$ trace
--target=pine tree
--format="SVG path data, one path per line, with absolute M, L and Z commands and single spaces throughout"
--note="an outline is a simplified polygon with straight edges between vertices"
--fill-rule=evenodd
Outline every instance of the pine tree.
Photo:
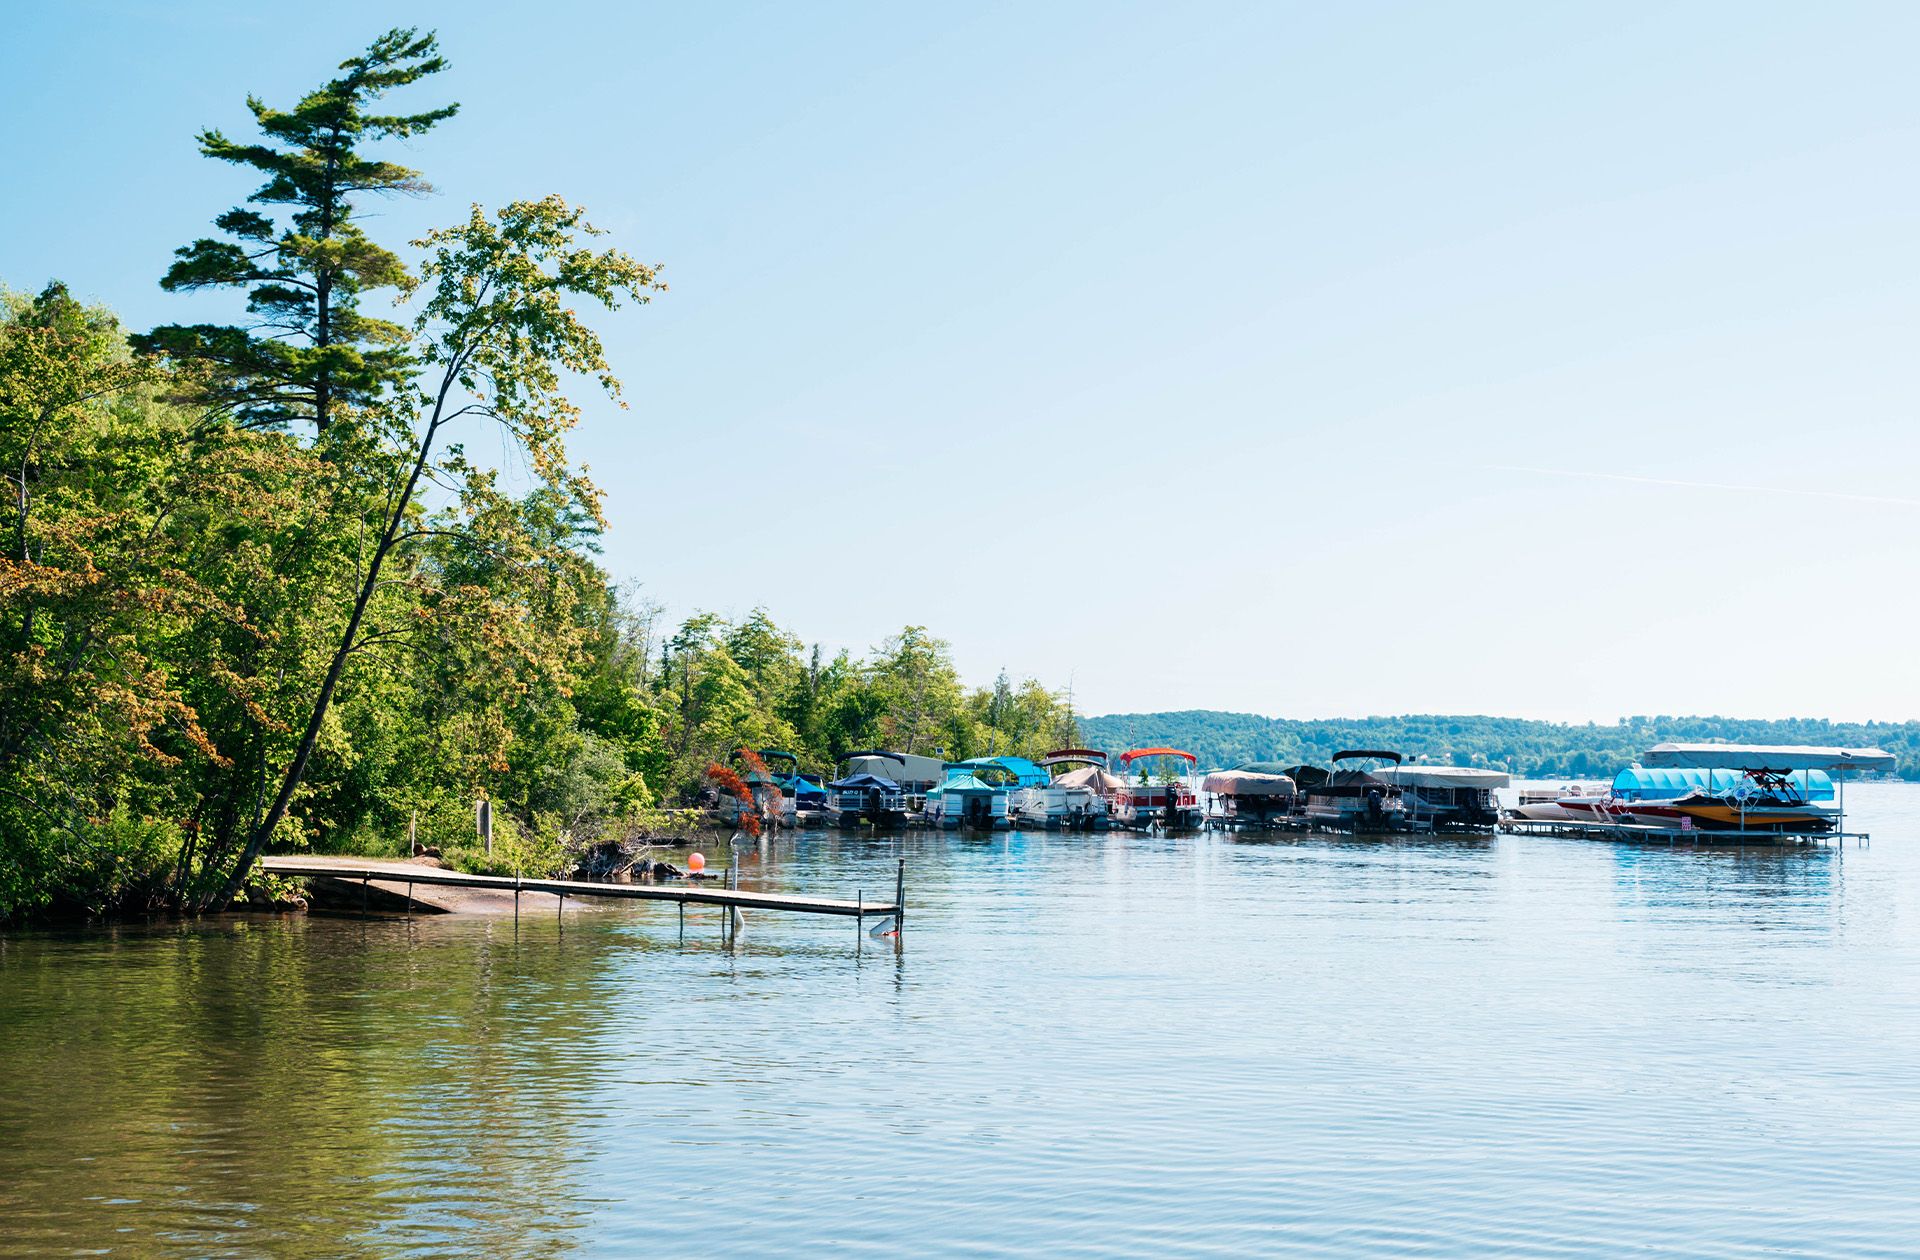
M 249 426 L 282 426 L 305 419 L 322 432 L 342 408 L 369 402 L 406 376 L 405 330 L 359 311 L 361 294 L 380 289 L 410 290 L 414 282 L 396 254 L 369 239 L 354 221 L 355 199 L 367 193 L 424 193 L 432 190 L 415 169 L 364 156 L 361 146 L 377 140 L 417 136 L 457 112 L 457 104 L 412 114 L 379 114 L 369 109 L 383 95 L 446 68 L 433 34 L 395 28 L 338 68 L 343 72 L 283 112 L 249 96 L 247 104 L 265 140 L 244 145 L 210 129 L 198 137 L 203 155 L 264 172 L 267 181 L 247 200 L 270 211 L 232 208 L 214 221 L 225 237 L 200 239 L 181 249 L 160 284 L 169 291 L 243 287 L 248 292 L 249 325 L 165 325 L 135 340 L 140 348 L 204 366 L 206 400 Z M 282 207 L 291 211 L 284 227 L 271 214 Z

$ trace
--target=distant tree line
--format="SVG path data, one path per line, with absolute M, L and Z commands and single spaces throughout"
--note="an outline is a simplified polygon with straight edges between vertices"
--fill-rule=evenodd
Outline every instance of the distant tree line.
M 1083 735 L 1093 746 L 1110 749 L 1165 744 L 1195 752 L 1202 766 L 1218 768 L 1259 760 L 1323 764 L 1336 751 L 1359 748 L 1397 750 L 1426 762 L 1488 767 L 1531 778 L 1608 778 L 1637 759 L 1645 749 L 1662 742 L 1725 742 L 1879 747 L 1899 757 L 1898 777 L 1920 780 L 1920 722 L 1838 723 L 1820 719 L 1751 720 L 1714 717 L 1634 716 L 1613 724 L 1573 724 L 1471 715 L 1415 715 L 1350 719 L 1300 720 L 1206 710 L 1108 715 L 1079 719 Z

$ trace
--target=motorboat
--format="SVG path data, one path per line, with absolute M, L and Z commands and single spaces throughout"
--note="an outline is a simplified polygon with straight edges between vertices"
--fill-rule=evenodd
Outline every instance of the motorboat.
M 930 826 L 948 830 L 963 829 L 981 831 L 1004 830 L 1009 826 L 1008 807 L 1009 789 L 1003 784 L 991 782 L 974 772 L 975 767 L 962 763 L 948 766 L 946 778 L 927 793 L 921 813 L 922 819 Z
M 1344 763 L 1381 760 L 1397 767 L 1405 758 L 1394 751 L 1361 749 L 1336 752 L 1326 769 L 1306 764 L 1289 769 L 1302 797 L 1300 814 L 1311 827 L 1369 833 L 1406 831 L 1412 827 L 1401 788 L 1362 768 Z
M 1203 820 L 1194 778 L 1198 758 L 1189 751 L 1167 747 L 1131 749 L 1119 756 L 1119 765 L 1130 774 L 1137 762 L 1149 767 L 1155 764 L 1177 767 L 1161 773 L 1158 783 L 1150 768 L 1143 768 L 1135 781 L 1123 774 L 1124 788 L 1117 794 L 1113 822 L 1117 825 L 1141 829 L 1156 826 L 1172 831 L 1197 828 Z
M 903 808 L 907 814 L 916 815 L 923 810 L 925 795 L 947 778 L 945 760 L 936 757 L 874 749 L 851 751 L 842 757 L 840 763 L 850 775 L 863 773 L 892 780 L 898 787 L 903 798 Z
M 1285 826 L 1293 822 L 1299 798 L 1297 785 L 1285 766 L 1275 762 L 1250 762 L 1229 770 L 1213 772 L 1205 777 L 1201 786 L 1208 803 L 1207 820 L 1210 825 L 1267 829 Z
M 876 773 L 875 769 L 896 770 L 906 765 L 903 755 L 864 749 L 843 758 L 840 763 L 847 773 L 825 785 L 827 823 L 843 829 L 852 829 L 865 824 L 884 829 L 903 826 L 909 817 L 908 798 L 901 781 L 889 774 Z
M 1376 778 L 1399 789 L 1412 826 L 1419 829 L 1492 831 L 1501 818 L 1495 790 L 1509 786 L 1511 779 L 1506 772 L 1483 768 L 1402 763 L 1374 771 Z
M 1022 784 L 1011 793 L 1009 805 L 1014 825 L 1052 830 L 1105 831 L 1110 827 L 1114 801 L 1128 788 L 1123 780 L 1109 772 L 1107 754 L 1094 750 L 1070 748 L 1050 751 L 1036 764 L 1046 777 L 1043 782 Z
M 1609 792 L 1609 784 L 1602 781 L 1577 781 L 1554 786 L 1524 785 L 1509 816 L 1517 820 L 1532 822 L 1563 822 L 1577 820 L 1583 816 L 1562 802 L 1570 799 L 1581 803 L 1602 798 Z
M 1821 770 L 1779 771 L 1692 767 L 1649 767 L 1634 765 L 1619 772 L 1605 794 L 1561 797 L 1556 803 L 1577 821 L 1674 829 L 1725 831 L 1787 830 L 1829 831 L 1839 818 L 1833 779 Z

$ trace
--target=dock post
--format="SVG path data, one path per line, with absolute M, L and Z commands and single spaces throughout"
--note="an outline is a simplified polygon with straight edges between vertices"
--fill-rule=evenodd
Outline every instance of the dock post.
M 856 945 L 859 946 L 861 938 L 864 934 L 864 893 L 862 889 L 857 895 L 856 903 L 857 907 L 856 914 Z
M 686 903 L 683 897 L 678 903 L 679 913 L 679 932 L 681 943 L 684 943 L 685 919 L 685 907 Z
M 726 913 L 730 922 L 733 934 L 737 935 L 743 923 L 743 915 L 736 903 L 729 906 Z M 730 891 L 739 891 L 739 869 L 740 859 L 737 850 L 733 853 L 729 878 Z
M 368 906 L 369 888 L 368 877 L 363 874 L 362 887 L 363 891 L 362 900 L 362 910 L 363 916 L 368 913 Z
M 898 861 L 896 884 L 895 913 L 895 925 L 896 933 L 903 929 L 904 923 L 904 876 L 905 860 L 902 856 Z

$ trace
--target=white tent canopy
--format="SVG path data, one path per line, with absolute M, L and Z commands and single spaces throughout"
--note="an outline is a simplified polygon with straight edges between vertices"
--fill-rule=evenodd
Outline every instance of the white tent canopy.
M 1504 788 L 1510 785 L 1510 776 L 1505 772 L 1484 768 L 1410 764 L 1403 764 L 1371 771 L 1374 777 L 1391 784 L 1416 787 L 1488 789 Z
M 1647 750 L 1641 763 L 1650 768 L 1671 768 L 1788 771 L 1819 770 L 1837 775 L 1893 770 L 1896 760 L 1893 755 L 1876 748 L 1856 749 L 1810 746 L 1774 746 L 1708 743 L 1664 743 Z

